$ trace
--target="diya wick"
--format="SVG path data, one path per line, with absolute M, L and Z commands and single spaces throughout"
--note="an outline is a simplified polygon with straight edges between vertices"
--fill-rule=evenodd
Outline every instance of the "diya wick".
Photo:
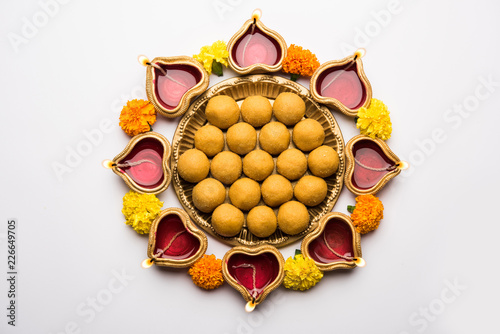
M 179 231 L 171 240 L 169 244 L 161 251 L 157 253 L 151 258 L 145 259 L 141 264 L 141 266 L 145 269 L 150 268 L 158 258 L 162 256 L 170 247 L 177 237 L 181 234 L 187 232 L 185 231 Z

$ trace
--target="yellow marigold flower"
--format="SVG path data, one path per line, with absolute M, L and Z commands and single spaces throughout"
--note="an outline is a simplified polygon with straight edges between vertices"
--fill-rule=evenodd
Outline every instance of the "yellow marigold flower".
M 190 268 L 188 272 L 192 277 L 194 284 L 203 289 L 209 290 L 217 288 L 222 285 L 224 281 L 222 274 L 222 261 L 214 256 L 216 255 L 207 255 L 205 254 L 202 258 L 195 262 Z
M 313 260 L 309 258 L 304 258 L 301 254 L 297 254 L 294 258 L 290 257 L 286 260 L 284 268 L 285 273 L 284 284 L 285 288 L 302 291 L 307 290 L 312 287 L 321 280 L 323 276 L 323 272 L 320 271 Z
M 351 219 L 356 229 L 359 233 L 364 234 L 374 230 L 378 228 L 380 221 L 383 217 L 383 212 L 384 208 L 382 202 L 376 197 L 372 195 L 361 195 L 356 198 L 356 205 L 351 215 Z
M 150 227 L 152 222 L 160 212 L 163 204 L 154 194 L 141 194 L 131 191 L 129 191 L 123 198 L 123 207 L 122 212 L 126 219 L 126 224 L 132 226 L 137 233 L 141 234 L 145 234 L 149 233 Z
M 386 140 L 390 138 L 392 131 L 392 125 L 389 114 L 390 113 L 386 105 L 381 101 L 377 99 L 372 99 L 368 108 L 362 107 L 358 110 L 357 128 L 360 129 L 361 134 L 367 135 L 373 138 L 377 137 L 383 140 Z
M 299 75 L 307 76 L 311 76 L 314 72 L 320 65 L 319 61 L 318 61 L 316 56 L 310 50 L 304 49 L 300 46 L 298 46 L 291 44 L 287 51 L 287 55 L 284 59 L 282 63 L 282 68 L 284 72 L 292 74 L 292 80 L 296 80 Z
M 226 43 L 220 40 L 215 42 L 210 46 L 203 46 L 200 50 L 200 54 L 192 56 L 202 64 L 208 73 L 210 75 L 214 66 L 214 61 L 227 67 L 229 62 L 227 61 L 229 54 L 227 50 Z M 214 70 L 215 74 L 222 76 L 222 66 L 220 69 Z
M 145 132 L 149 131 L 151 127 L 156 121 L 156 112 L 154 106 L 148 101 L 143 100 L 139 99 L 135 99 L 127 102 L 123 108 L 120 115 L 120 121 L 119 125 L 128 135 L 133 136 Z

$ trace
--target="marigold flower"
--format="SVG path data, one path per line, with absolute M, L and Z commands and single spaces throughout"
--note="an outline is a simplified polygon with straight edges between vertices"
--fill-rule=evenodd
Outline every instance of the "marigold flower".
M 160 212 L 163 204 L 154 194 L 141 194 L 131 191 L 129 191 L 123 198 L 123 207 L 122 212 L 126 219 L 126 224 L 132 226 L 135 231 L 140 234 L 145 234 L 149 233 L 150 227 L 152 222 Z
M 284 268 L 285 273 L 284 284 L 285 288 L 302 291 L 310 289 L 312 287 L 321 280 L 323 276 L 323 272 L 320 271 L 313 260 L 309 258 L 305 258 L 300 254 L 296 254 L 294 258 L 290 257 L 286 260 Z
M 200 53 L 197 55 L 192 55 L 195 59 L 202 63 L 209 75 L 214 71 L 218 76 L 222 76 L 222 68 L 221 64 L 227 67 L 229 62 L 227 61 L 229 54 L 227 50 L 226 43 L 220 40 L 215 42 L 210 46 L 204 46 L 200 49 Z
M 216 255 L 205 255 L 193 264 L 188 271 L 192 278 L 194 284 L 203 289 L 209 290 L 217 288 L 222 285 L 224 281 L 222 274 L 222 261 L 214 256 Z
M 381 101 L 377 99 L 372 99 L 368 108 L 362 107 L 358 110 L 357 128 L 360 129 L 361 134 L 367 135 L 373 138 L 377 137 L 383 140 L 386 140 L 390 138 L 392 131 L 392 125 L 389 114 L 390 113 L 386 105 Z
M 133 136 L 150 130 L 152 124 L 156 123 L 156 112 L 154 106 L 148 101 L 139 99 L 135 99 L 127 102 L 123 108 L 120 115 L 120 121 L 119 125 L 128 135 Z
M 356 229 L 359 233 L 364 234 L 374 230 L 378 228 L 380 221 L 383 217 L 383 212 L 384 208 L 382 202 L 376 197 L 372 195 L 361 195 L 356 198 L 356 205 L 351 215 L 351 219 Z
M 295 81 L 300 75 L 307 76 L 311 76 L 314 72 L 320 65 L 319 61 L 318 61 L 316 56 L 310 50 L 304 49 L 300 46 L 298 46 L 291 44 L 287 51 L 287 55 L 284 59 L 282 63 L 282 68 L 284 72 L 292 74 L 291 80 Z

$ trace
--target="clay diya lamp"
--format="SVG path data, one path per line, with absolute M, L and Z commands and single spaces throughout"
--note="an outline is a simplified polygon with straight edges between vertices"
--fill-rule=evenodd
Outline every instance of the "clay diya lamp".
M 193 58 L 187 56 L 165 57 L 160 57 L 154 58 L 151 62 L 146 56 L 139 56 L 139 62 L 143 65 L 147 67 L 146 82 L 146 88 L 147 96 L 158 112 L 166 117 L 173 118 L 181 115 L 186 112 L 192 100 L 198 95 L 206 90 L 209 84 L 209 76 L 202 64 Z
M 228 60 L 230 68 L 240 75 L 257 72 L 276 72 L 282 69 L 282 61 L 286 56 L 287 50 L 287 46 L 283 37 L 276 32 L 267 28 L 260 20 L 262 12 L 258 9 L 252 13 L 252 18 L 245 22 L 238 32 L 229 40 L 227 47 L 229 54 Z
M 133 137 L 122 152 L 117 155 L 113 160 L 105 160 L 102 165 L 107 168 L 112 169 L 114 173 L 120 176 L 131 189 L 139 193 L 154 194 L 159 194 L 168 188 L 171 180 L 171 173 L 169 165 L 171 152 L 171 147 L 167 139 L 160 134 L 153 132 L 147 132 Z
M 206 253 L 207 245 L 207 238 L 205 234 L 196 227 L 184 210 L 177 208 L 169 208 L 162 211 L 153 222 L 150 229 L 147 253 L 148 259 L 144 260 L 141 264 L 143 268 L 149 268 L 154 264 L 161 266 L 180 268 L 189 267 Z
M 310 81 L 310 88 L 312 96 L 317 102 L 324 104 L 336 109 L 349 116 L 356 116 L 358 111 L 362 107 L 368 107 L 370 103 L 372 95 L 372 88 L 363 70 L 363 65 L 361 59 L 365 52 L 363 49 L 359 49 L 352 55 L 341 60 L 329 61 L 321 65 L 313 74 Z
M 388 181 L 396 176 L 403 170 L 408 168 L 408 163 L 400 160 L 391 150 L 385 142 L 377 138 L 374 139 L 364 135 L 359 135 L 352 138 L 346 145 L 346 172 L 344 178 L 345 183 L 348 189 L 353 193 L 357 195 L 375 194 L 383 188 Z
M 302 254 L 306 257 L 313 259 L 320 270 L 325 271 L 330 271 L 336 269 L 351 269 L 358 266 L 363 267 L 366 263 L 361 257 L 360 235 L 355 229 L 350 218 L 344 214 L 336 212 L 332 212 L 322 217 L 317 228 L 305 237 L 302 242 L 301 247 Z
M 247 312 L 251 312 L 260 303 L 264 300 L 269 293 L 280 285 L 284 278 L 284 259 L 281 253 L 275 247 L 266 245 L 255 247 L 247 247 L 239 246 L 233 248 L 226 253 L 222 261 L 222 270 L 224 278 L 232 287 L 239 291 L 247 302 L 245 309 Z

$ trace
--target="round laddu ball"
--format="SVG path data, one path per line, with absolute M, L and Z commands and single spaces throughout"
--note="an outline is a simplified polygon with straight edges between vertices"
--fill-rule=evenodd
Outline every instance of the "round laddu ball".
M 261 191 L 263 200 L 268 206 L 275 207 L 280 205 L 292 199 L 293 195 L 293 189 L 292 185 L 289 180 L 282 176 L 277 174 L 274 174 L 265 179 L 261 187 Z
M 247 178 L 242 178 L 235 181 L 231 186 L 229 190 L 229 197 L 233 205 L 242 210 L 248 211 L 254 207 L 259 203 L 261 198 L 261 194 L 260 185 L 255 181 L 251 179 Z
M 243 159 L 243 173 L 250 178 L 257 181 L 261 181 L 265 179 L 270 175 L 271 175 L 274 169 L 274 160 L 270 154 L 262 150 L 254 150 L 247 154 Z
M 309 222 L 309 214 L 307 209 L 305 205 L 299 202 L 295 201 L 290 201 L 285 203 L 279 208 L 277 218 L 278 225 L 281 230 L 285 233 L 290 235 L 294 235 L 302 232 L 308 228 Z
M 275 214 L 273 210 L 266 206 L 256 206 L 248 213 L 247 218 L 247 226 L 250 232 L 256 236 L 260 238 L 264 238 L 268 237 L 276 231 L 277 225 L 277 219 Z
M 220 182 L 212 178 L 207 178 L 202 181 L 196 185 L 193 189 L 192 194 L 193 203 L 197 209 L 205 213 L 209 213 L 211 212 L 225 201 L 226 193 L 224 185 Z
M 331 147 L 323 145 L 315 149 L 309 153 L 308 160 L 308 165 L 310 170 L 313 175 L 324 178 L 333 175 L 338 170 L 339 164 L 339 157 L 337 152 Z
M 275 101 L 273 105 L 273 111 L 275 116 L 277 120 L 289 126 L 293 125 L 300 121 L 304 116 L 306 108 L 305 103 L 299 95 L 292 93 L 288 92 L 284 92 L 279 94 Z
M 237 235 L 243 227 L 244 220 L 244 216 L 243 212 L 234 206 L 228 203 L 224 203 L 216 208 L 212 214 L 211 222 L 214 229 L 217 233 L 225 237 L 231 237 Z
M 278 156 L 276 164 L 278 173 L 290 180 L 295 180 L 299 178 L 304 175 L 307 170 L 307 159 L 304 154 L 300 150 L 292 148 L 284 151 Z
M 272 155 L 277 155 L 279 154 L 288 148 L 290 141 L 290 135 L 289 131 L 286 126 L 282 123 L 278 122 L 271 122 L 262 127 L 259 135 L 259 139 L 260 147 Z
M 223 132 L 218 128 L 212 125 L 207 124 L 199 129 L 195 134 L 194 139 L 194 144 L 197 149 L 205 153 L 208 157 L 212 157 L 223 150 L 224 146 L 224 139 Z
M 188 182 L 195 183 L 199 182 L 207 177 L 210 167 L 210 163 L 206 155 L 201 151 L 197 149 L 189 149 L 182 154 L 179 158 L 177 165 L 177 169 L 179 174 L 181 178 Z
M 221 129 L 227 129 L 232 125 L 238 122 L 240 114 L 240 110 L 238 105 L 235 100 L 231 97 L 224 95 L 220 95 L 211 98 L 207 104 L 205 111 L 206 117 L 209 122 L 213 125 Z
M 227 151 L 223 151 L 216 155 L 212 160 L 210 168 L 211 173 L 214 178 L 218 180 L 227 185 L 230 185 L 240 177 L 242 172 L 242 161 L 240 157 L 236 154 L 232 152 Z
M 310 151 L 318 147 L 323 144 L 325 137 L 325 133 L 323 128 L 319 122 L 313 119 L 305 119 L 296 124 L 293 130 L 293 141 L 298 148 L 303 151 Z
M 297 183 L 294 188 L 294 196 L 302 203 L 308 206 L 315 206 L 319 204 L 326 198 L 327 194 L 327 184 L 324 179 L 319 177 L 310 175 L 306 175 L 300 179 Z
M 272 107 L 268 99 L 262 96 L 248 96 L 243 102 L 241 106 L 241 114 L 244 121 L 250 124 L 255 127 L 259 127 L 264 125 L 268 123 L 271 119 L 272 115 Z
M 229 149 L 235 153 L 241 155 L 247 154 L 255 148 L 257 140 L 257 135 L 256 131 L 253 126 L 245 122 L 241 122 L 231 126 L 228 130 L 226 135 L 226 139 Z

